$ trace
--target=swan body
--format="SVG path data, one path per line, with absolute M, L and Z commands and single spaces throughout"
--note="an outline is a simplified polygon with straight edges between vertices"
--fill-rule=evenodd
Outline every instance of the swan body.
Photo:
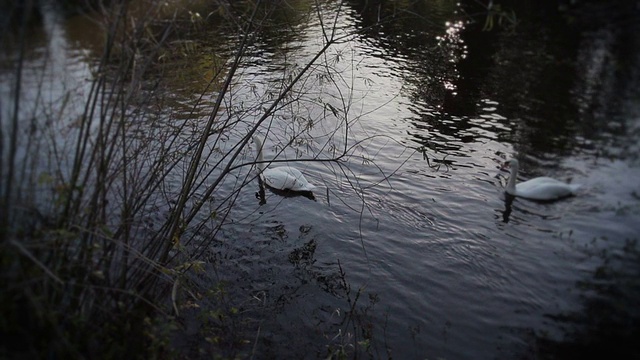
M 510 159 L 503 164 L 502 169 L 511 168 L 511 174 L 505 191 L 509 194 L 515 196 L 535 200 L 548 201 L 574 195 L 580 186 L 577 184 L 570 184 L 548 177 L 539 177 L 523 182 L 516 184 L 517 177 L 519 166 L 517 159 Z
M 298 169 L 289 166 L 271 167 L 267 167 L 262 163 L 263 159 L 262 152 L 262 143 L 258 137 L 254 136 L 253 139 L 257 147 L 257 154 L 258 168 L 262 181 L 268 186 L 278 190 L 301 191 L 311 191 L 316 187 L 308 182 L 302 173 Z

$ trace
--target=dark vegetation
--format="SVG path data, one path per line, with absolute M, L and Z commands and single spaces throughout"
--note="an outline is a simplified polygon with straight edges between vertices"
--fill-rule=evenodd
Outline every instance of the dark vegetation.
M 330 50 L 353 34 L 336 28 L 335 17 L 341 11 L 338 3 L 331 14 L 312 2 L 207 1 L 167 2 L 91 1 L 79 7 L 70 2 L 42 4 L 37 2 L 5 3 L 2 46 L 9 51 L 3 60 L 13 77 L 9 116 L 0 120 L 0 262 L 2 277 L 0 333 L 4 339 L 0 348 L 1 358 L 152 358 L 195 357 L 211 354 L 230 358 L 250 356 L 255 350 L 260 327 L 253 317 L 271 309 L 258 294 L 235 292 L 216 273 L 217 260 L 207 253 L 211 245 L 224 241 L 221 232 L 243 187 L 256 179 L 249 143 L 253 133 L 273 131 L 269 119 L 285 116 L 303 100 L 313 105 L 308 114 L 292 119 L 289 138 L 281 142 L 280 153 L 308 142 L 310 129 L 324 130 L 315 140 L 324 151 L 297 160 L 326 162 L 348 176 L 347 162 L 359 147 L 358 142 L 348 143 L 350 126 L 359 119 L 346 118 L 349 107 L 348 94 L 322 98 L 306 95 L 307 85 L 321 83 L 330 85 L 344 82 L 333 66 L 339 59 Z M 23 69 L 30 33 L 41 25 L 46 10 L 90 16 L 104 38 L 96 50 L 89 90 L 81 107 L 69 92 L 49 103 L 41 99 L 32 104 L 25 94 L 35 90 L 23 83 Z M 247 103 L 231 103 L 237 75 L 256 41 L 270 31 L 288 31 L 295 35 L 300 17 L 317 17 L 324 27 L 323 45 L 307 63 L 283 67 L 279 82 Z M 349 309 L 335 326 L 343 330 L 321 338 L 329 345 L 322 355 L 346 356 L 358 346 L 368 353 L 371 333 L 358 331 L 372 305 L 356 306 L 362 290 L 350 288 L 338 263 L 331 275 L 310 273 L 347 302 Z M 176 106 L 163 90 L 175 76 L 186 77 L 187 91 L 196 90 L 192 113 L 205 121 L 192 122 L 186 119 L 163 119 L 153 110 L 155 106 Z M 233 48 L 210 48 L 200 39 L 214 32 L 232 37 Z M 314 262 L 312 242 L 290 253 L 293 266 Z M 192 343 L 180 345 L 173 336 L 197 320 L 199 325 Z

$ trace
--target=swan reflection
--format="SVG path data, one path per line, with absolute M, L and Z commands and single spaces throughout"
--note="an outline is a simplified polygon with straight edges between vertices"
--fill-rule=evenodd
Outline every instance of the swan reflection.
M 261 178 L 258 178 L 259 186 L 259 191 L 255 195 L 259 201 L 259 205 L 263 205 L 266 204 L 266 193 L 265 189 L 269 189 L 269 191 L 279 196 L 288 198 L 299 197 L 299 196 L 307 198 L 311 200 L 316 201 L 316 199 L 312 191 L 302 191 L 282 190 L 276 189 L 265 185 Z

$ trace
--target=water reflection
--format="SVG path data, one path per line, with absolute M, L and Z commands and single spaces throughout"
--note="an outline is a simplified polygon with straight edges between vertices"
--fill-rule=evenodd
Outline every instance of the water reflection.
M 589 31 L 584 32 L 579 40 L 580 44 L 576 57 L 576 71 L 580 75 L 573 84 L 571 100 L 577 110 L 583 151 L 593 153 L 597 156 L 637 160 L 640 153 L 637 140 L 640 136 L 640 128 L 638 111 L 634 105 L 640 95 L 636 85 L 640 79 L 640 70 L 636 65 L 639 61 L 640 53 L 628 49 L 638 49 L 640 42 L 637 9 L 630 9 L 628 4 L 621 3 L 616 6 L 620 8 L 612 15 L 609 8 L 603 4 L 603 16 L 591 18 L 593 28 Z M 616 21 L 609 21 L 612 16 Z
M 504 223 L 508 223 L 509 222 L 509 218 L 511 214 L 512 210 L 512 205 L 515 198 L 515 197 L 516 196 L 505 193 L 505 208 L 503 212 L 501 213 L 503 214 L 502 218 Z
M 304 197 L 313 201 L 317 201 L 312 191 L 300 191 L 282 190 L 270 187 L 264 184 L 264 183 L 260 177 L 258 177 L 259 187 L 259 191 L 255 194 L 257 199 L 259 200 L 259 205 L 263 205 L 267 203 L 266 198 L 266 193 L 265 189 L 267 189 L 272 193 L 278 196 L 286 198 Z
M 360 79 L 367 78 L 380 85 L 379 93 L 393 92 L 386 85 L 401 83 L 391 101 L 376 92 L 363 100 L 363 121 L 353 131 L 366 138 L 377 131 L 395 140 L 384 147 L 372 140 L 362 152 L 373 155 L 349 167 L 356 181 L 376 184 L 353 194 L 354 185 L 319 166 L 324 180 L 337 182 L 331 189 L 340 202 L 305 201 L 315 195 L 267 190 L 259 179 L 259 190 L 238 191 L 229 226 L 217 233 L 206 227 L 193 236 L 207 245 L 208 274 L 192 279 L 205 287 L 220 283 L 237 284 L 226 289 L 231 295 L 223 299 L 203 299 L 202 304 L 210 310 L 253 294 L 243 306 L 252 319 L 260 319 L 258 336 L 251 322 L 256 348 L 277 359 L 288 351 L 300 358 L 310 354 L 309 347 L 323 353 L 327 338 L 335 340 L 344 327 L 345 311 L 355 314 L 366 327 L 366 335 L 384 340 L 379 355 L 390 348 L 397 357 L 488 358 L 519 358 L 537 352 L 525 343 L 532 333 L 553 332 L 565 312 L 557 309 L 581 307 L 574 284 L 592 272 L 596 288 L 608 266 L 624 258 L 619 250 L 602 262 L 605 270 L 597 270 L 581 251 L 592 237 L 607 237 L 600 250 L 608 251 L 613 243 L 637 237 L 638 200 L 632 196 L 633 165 L 604 165 L 581 148 L 587 139 L 613 156 L 631 155 L 637 144 L 625 131 L 637 129 L 637 56 L 621 62 L 622 53 L 604 51 L 605 57 L 589 58 L 611 47 L 616 35 L 588 47 L 599 35 L 585 38 L 577 71 L 569 60 L 576 45 L 566 46 L 568 37 L 539 22 L 515 35 L 497 32 L 486 33 L 457 20 L 455 2 L 410 2 L 402 9 L 394 2 L 350 1 L 354 9 L 342 22 L 367 30 L 352 45 L 363 51 L 352 53 L 355 66 L 345 93 Z M 286 9 L 274 15 L 266 32 L 257 34 L 227 113 L 249 120 L 263 112 L 261 105 L 242 107 L 279 85 L 287 61 L 304 59 L 322 31 L 297 16 L 290 34 L 283 25 L 283 19 L 296 14 Z M 515 200 L 493 179 L 491 171 L 496 160 L 518 152 L 532 175 L 544 171 L 575 175 L 592 182 L 595 191 L 563 203 L 545 204 Z M 192 77 L 183 82 L 169 82 L 171 102 L 154 104 L 166 111 L 170 119 L 197 123 L 200 119 L 192 114 Z M 345 277 L 353 278 L 354 288 L 367 288 L 371 303 L 381 302 L 382 311 L 365 318 L 353 304 Z M 312 114 L 320 101 L 307 106 L 291 105 L 278 120 L 286 123 Z M 410 157 L 396 173 L 406 146 L 420 149 L 423 156 Z M 234 45 L 228 34 L 217 34 L 208 40 L 220 47 Z M 602 71 L 619 82 L 600 90 L 597 80 Z M 209 45 L 203 40 L 194 50 L 207 65 L 213 61 L 204 57 Z M 583 68 L 589 71 L 585 86 L 575 84 Z M 377 169 L 394 175 L 381 181 L 371 175 Z M 623 100 L 613 101 L 618 86 L 626 91 Z M 605 115 L 590 116 L 591 112 L 618 115 L 608 123 Z M 597 294 L 613 300 L 617 293 L 601 291 Z M 296 343 L 296 348 L 281 350 L 281 343 Z M 174 59 L 165 66 L 190 64 Z M 325 88 L 314 88 L 314 95 L 323 96 Z M 603 70 L 623 64 L 621 72 Z M 571 98 L 582 104 L 578 111 L 572 106 Z M 211 104 L 201 101 L 202 114 Z M 576 112 L 591 121 L 577 121 Z M 312 2 L 295 2 L 294 6 L 308 6 Z M 627 38 L 637 42 L 637 35 L 626 34 Z M 179 191 L 178 179 L 170 192 Z M 631 80 L 623 82 L 628 69 Z M 205 200 L 214 203 L 224 196 Z M 226 134 L 220 137 L 233 142 Z

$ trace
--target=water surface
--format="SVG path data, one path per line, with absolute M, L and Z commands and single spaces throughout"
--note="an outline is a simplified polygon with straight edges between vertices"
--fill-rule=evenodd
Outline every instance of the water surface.
M 640 232 L 640 168 L 637 136 L 640 129 L 640 50 L 637 12 L 607 8 L 614 22 L 590 16 L 600 10 L 585 5 L 575 16 L 578 24 L 567 23 L 562 14 L 524 13 L 516 30 L 481 31 L 481 25 L 462 16 L 461 4 L 445 1 L 424 8 L 376 9 L 354 1 L 342 8 L 336 23 L 342 31 L 363 30 L 327 52 L 339 76 L 333 84 L 310 80 L 304 88 L 353 122 L 350 136 L 363 142 L 341 171 L 335 163 L 301 162 L 308 179 L 319 187 L 314 202 L 304 197 L 286 197 L 267 191 L 264 205 L 256 197 L 258 183 L 243 188 L 225 225 L 205 251 L 210 273 L 202 281 L 212 287 L 224 280 L 240 304 L 249 294 L 264 307 L 252 306 L 257 352 L 262 358 L 312 358 L 325 354 L 327 345 L 370 337 L 373 357 L 471 359 L 560 357 L 575 344 L 597 345 L 604 354 L 626 350 L 627 338 L 606 339 L 619 346 L 612 350 L 597 333 L 620 316 L 627 318 L 627 331 L 638 327 L 638 312 L 630 307 L 638 298 L 636 241 Z M 242 111 L 240 103 L 279 87 L 286 64 L 304 64 L 322 44 L 320 22 L 313 18 L 298 25 L 297 36 L 282 38 L 278 32 L 261 34 L 237 80 L 231 110 Z M 301 128 L 296 118 L 316 120 L 306 144 L 281 155 L 290 158 L 327 155 L 323 134 L 341 127 L 340 119 L 316 104 L 294 103 L 275 120 L 265 147 L 265 159 L 276 155 L 280 143 Z M 540 203 L 504 197 L 505 174 L 498 166 L 509 157 L 521 159 L 521 179 L 544 175 L 584 185 L 577 196 L 552 203 Z M 65 76 L 54 68 L 61 65 L 78 76 L 58 80 L 80 92 L 82 76 L 89 76 L 81 40 L 57 32 L 54 24 L 44 26 L 53 35 L 46 44 L 34 44 L 34 50 L 52 49 L 55 62 L 39 66 L 27 61 L 26 84 L 31 81 L 29 69 L 46 66 L 51 76 Z M 171 105 L 160 115 L 172 120 L 206 119 L 207 113 L 192 112 L 189 84 L 177 84 Z M 338 7 L 331 3 L 321 5 L 322 14 L 333 15 Z M 49 97 L 62 97 L 66 89 L 48 88 Z M 176 173 L 169 187 L 179 185 L 184 173 Z M 358 320 L 356 328 L 345 322 L 349 313 Z M 3 77 L 3 97 L 11 92 Z M 250 109 L 248 118 L 260 116 L 259 110 Z M 236 188 L 231 180 L 226 189 Z

